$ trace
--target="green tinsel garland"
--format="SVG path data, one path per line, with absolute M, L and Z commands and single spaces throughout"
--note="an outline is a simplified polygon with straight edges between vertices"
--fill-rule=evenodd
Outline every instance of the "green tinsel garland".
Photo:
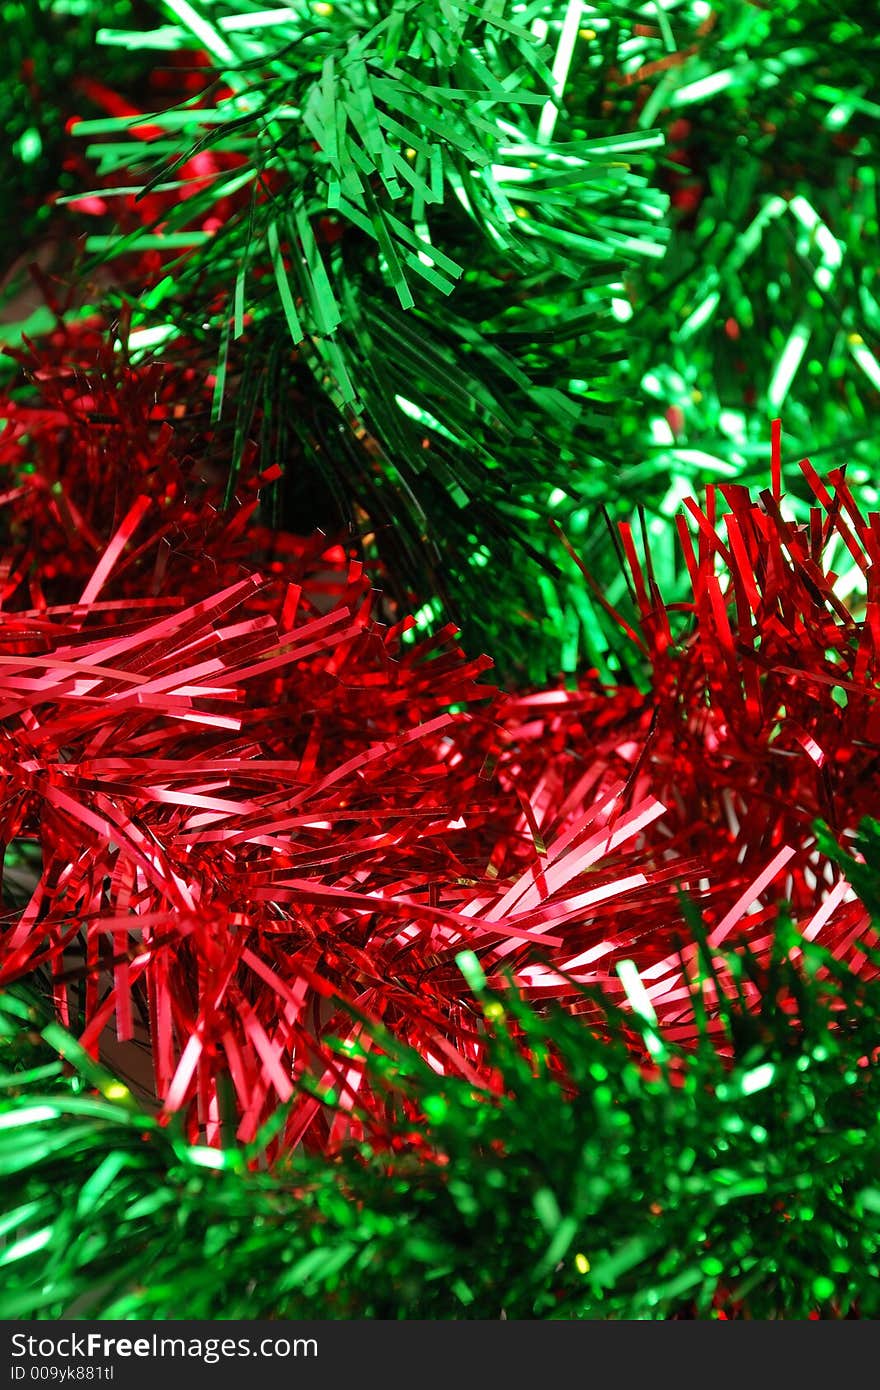
M 602 0 L 608 31 L 585 48 L 578 24 L 579 7 L 554 0 L 524 10 L 503 0 L 476 11 L 462 0 L 306 4 L 256 13 L 247 0 L 201 8 L 168 2 L 173 24 L 101 33 L 109 49 L 208 50 L 222 85 L 209 113 L 185 103 L 152 119 L 162 138 L 144 138 L 114 117 L 77 126 L 100 174 L 117 184 L 186 195 L 144 228 L 92 236 L 87 244 L 100 260 L 153 248 L 179 249 L 171 274 L 131 298 L 135 339 L 172 355 L 179 337 L 217 366 L 215 413 L 234 431 L 233 467 L 248 438 L 258 432 L 267 461 L 282 461 L 287 475 L 274 500 L 275 515 L 299 530 L 348 524 L 383 571 L 383 587 L 427 626 L 451 612 L 479 642 L 525 674 L 540 675 L 561 665 L 555 599 L 545 621 L 535 577 L 571 567 L 547 525 L 554 489 L 578 505 L 614 494 L 613 381 L 623 344 L 624 270 L 664 251 L 666 199 L 653 178 L 661 133 L 631 129 L 630 100 L 610 79 L 629 46 L 650 53 L 657 44 L 635 37 L 635 15 L 615 0 Z M 211 179 L 182 166 L 195 152 L 229 163 Z
M 767 418 L 784 414 L 788 455 L 810 452 L 819 465 L 850 463 L 850 484 L 873 504 L 870 420 L 880 385 L 880 314 L 877 289 L 877 107 L 869 87 L 880 36 L 858 11 L 830 14 L 822 0 L 772 5 L 669 0 L 642 13 L 611 0 L 590 8 L 560 0 L 523 7 L 504 1 L 475 17 L 464 4 L 294 3 L 275 14 L 246 0 L 197 5 L 16 0 L 7 13 L 14 54 L 0 98 L 9 118 L 11 186 L 32 212 L 6 229 L 18 249 L 46 223 L 45 194 L 60 183 L 60 142 L 74 74 L 98 70 L 105 83 L 138 104 L 136 73 L 207 50 L 222 85 L 210 123 L 186 100 L 166 117 L 163 139 L 146 138 L 118 116 L 82 122 L 77 142 L 105 183 L 166 188 L 162 236 L 178 235 L 178 264 L 145 295 L 143 278 L 110 296 L 133 313 L 135 350 L 174 355 L 177 334 L 218 378 L 214 411 L 229 425 L 234 459 L 253 434 L 288 475 L 269 503 L 272 516 L 302 530 L 348 522 L 398 602 L 428 628 L 451 613 L 513 680 L 604 664 L 605 649 L 583 601 L 581 577 L 548 522 L 557 521 L 615 603 L 625 582 L 599 510 L 672 514 L 683 494 L 719 478 L 756 481 L 767 475 Z M 120 238 L 110 222 L 88 241 L 95 261 L 157 245 L 149 224 Z M 193 149 L 245 161 L 216 179 L 193 178 L 179 163 Z M 199 230 L 221 197 L 237 188 L 242 210 L 208 235 Z M 661 533 L 652 541 L 654 565 L 671 593 L 675 560 Z M 247 201 L 269 179 L 272 197 Z M 20 75 L 29 60 L 35 75 L 22 90 Z
M 428 627 L 451 613 L 513 678 L 540 678 L 604 660 L 573 563 L 547 524 L 553 516 L 615 602 L 623 579 L 599 509 L 630 515 L 636 503 L 667 514 L 706 480 L 766 477 L 766 419 L 784 411 L 789 446 L 830 462 L 856 461 L 854 484 L 870 488 L 870 414 L 878 388 L 876 114 L 866 77 L 880 38 L 857 14 L 830 16 L 822 0 L 763 7 L 741 0 L 713 9 L 701 0 L 666 0 L 643 14 L 611 0 L 590 8 L 560 0 L 525 7 L 501 2 L 477 17 L 461 4 L 295 4 L 274 15 L 243 0 L 183 7 L 164 0 L 169 23 L 141 29 L 136 16 L 99 36 L 107 52 L 208 50 L 226 93 L 208 122 L 186 103 L 168 115 L 162 141 L 140 139 L 113 117 L 79 126 L 101 174 L 131 187 L 187 184 L 180 160 L 196 149 L 245 159 L 218 179 L 192 183 L 162 223 L 185 247 L 172 275 L 131 301 L 136 334 L 169 356 L 181 331 L 219 368 L 215 407 L 235 435 L 234 454 L 256 430 L 267 458 L 284 462 L 288 478 L 273 500 L 274 515 L 301 529 L 347 520 L 383 573 L 383 584 Z M 272 197 L 248 203 L 209 236 L 197 229 L 225 193 L 254 193 L 268 179 Z M 150 226 L 121 239 L 109 228 L 89 241 L 99 259 L 157 244 Z M 665 259 L 664 193 L 693 202 L 673 214 Z M 674 563 L 660 541 L 654 563 L 665 576 Z

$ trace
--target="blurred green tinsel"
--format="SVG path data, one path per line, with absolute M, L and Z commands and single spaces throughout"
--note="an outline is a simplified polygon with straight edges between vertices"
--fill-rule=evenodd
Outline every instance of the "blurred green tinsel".
M 40 243 L 52 230 L 55 195 L 78 192 L 77 173 L 64 165 L 74 146 L 67 128 L 72 116 L 95 110 L 77 83 L 84 77 L 100 78 L 107 69 L 106 54 L 95 43 L 100 24 L 125 21 L 142 8 L 137 0 L 110 0 L 98 7 L 92 0 L 4 0 L 0 7 L 5 50 L 0 82 L 0 128 L 4 134 L 0 166 L 6 215 L 0 223 L 0 288 L 18 260 L 39 259 Z M 129 89 L 143 70 L 143 63 L 127 52 L 115 63 L 111 81 Z

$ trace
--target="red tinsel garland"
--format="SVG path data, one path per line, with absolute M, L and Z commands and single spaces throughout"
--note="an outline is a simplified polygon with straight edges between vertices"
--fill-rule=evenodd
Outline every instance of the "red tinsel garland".
M 157 1097 L 168 1110 L 186 1109 L 192 1130 L 217 1143 L 228 1122 L 247 1140 L 280 1102 L 290 1101 L 283 1142 L 331 1143 L 318 1104 L 295 1087 L 306 1071 L 336 1088 L 345 1108 L 373 1105 L 358 1067 L 326 1049 L 328 1036 L 364 1040 L 363 1026 L 337 1002 L 346 1000 L 418 1046 L 439 1069 L 480 1077 L 482 1042 L 454 957 L 470 947 L 495 981 L 507 970 L 533 996 L 588 1010 L 577 983 L 597 984 L 622 998 L 615 964 L 632 957 L 671 1036 L 692 1035 L 688 988 L 694 957 L 682 895 L 698 910 L 714 945 L 745 935 L 759 954 L 769 946 L 778 900 L 785 898 L 801 931 L 860 964 L 868 914 L 816 847 L 812 823 L 821 817 L 843 838 L 876 806 L 880 517 L 863 518 L 840 475 L 823 482 L 803 464 L 817 501 L 806 527 L 785 519 L 779 497 L 722 486 L 679 519 L 679 539 L 694 589 L 688 619 L 666 607 L 627 527 L 620 534 L 637 603 L 629 632 L 651 674 L 650 692 L 605 688 L 588 672 L 578 687 L 508 695 L 480 682 L 489 659 L 468 660 L 450 630 L 421 641 L 375 621 L 375 599 L 356 559 L 328 538 L 281 536 L 257 525 L 261 478 L 252 462 L 230 511 L 221 510 L 222 456 L 209 428 L 175 428 L 179 400 L 207 404 L 207 385 L 194 374 L 131 366 L 98 327 L 63 328 L 30 363 L 31 390 L 0 405 L 5 533 L 0 610 L 0 830 L 8 858 L 37 848 L 23 906 L 6 899 L 0 948 L 0 984 L 44 970 L 61 1017 L 90 1049 L 148 1032 Z M 837 598 L 825 556 L 839 537 L 866 576 L 866 607 L 858 618 Z

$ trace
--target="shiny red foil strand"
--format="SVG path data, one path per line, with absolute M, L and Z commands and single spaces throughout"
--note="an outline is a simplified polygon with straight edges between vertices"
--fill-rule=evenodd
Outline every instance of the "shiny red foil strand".
M 508 971 L 535 1000 L 557 998 L 589 1014 L 576 985 L 597 984 L 621 998 L 615 963 L 634 958 L 665 1028 L 685 1041 L 694 1034 L 688 992 L 694 953 L 680 895 L 685 892 L 717 945 L 745 937 L 760 954 L 771 942 L 776 903 L 784 896 L 801 931 L 859 964 L 868 915 L 814 845 L 813 820 L 827 819 L 842 839 L 875 807 L 877 740 L 877 517 L 862 518 L 840 476 L 823 483 L 804 465 L 818 504 L 809 528 L 786 521 L 774 497 L 720 487 L 681 521 L 680 540 L 693 583 L 693 613 L 683 637 L 645 572 L 627 528 L 621 537 L 638 603 L 637 636 L 652 665 L 651 691 L 604 687 L 588 672 L 577 688 L 505 694 L 482 684 L 487 659 L 468 660 L 450 632 L 409 645 L 375 620 L 373 596 L 356 560 L 325 538 L 278 536 L 257 525 L 260 476 L 252 464 L 228 513 L 200 452 L 210 435 L 182 440 L 174 425 L 176 392 L 199 384 L 101 355 L 92 374 L 57 361 L 40 374 L 28 404 L 4 402 L 4 582 L 0 629 L 0 830 L 5 846 L 37 845 L 40 863 L 25 908 L 6 907 L 0 952 L 0 983 L 43 969 L 53 981 L 59 1016 L 95 1051 L 115 1037 L 149 1036 L 157 1097 L 212 1143 L 230 1126 L 247 1140 L 282 1101 L 290 1101 L 283 1142 L 335 1143 L 356 1103 L 382 1117 L 357 1061 L 327 1051 L 328 1037 L 365 1040 L 358 1013 L 380 1020 L 446 1070 L 483 1078 L 481 1035 L 454 959 L 464 947 L 476 951 L 494 983 Z M 866 611 L 856 619 L 837 599 L 824 556 L 839 537 L 867 575 Z M 306 1072 L 335 1087 L 344 1108 L 330 1133 L 318 1104 L 293 1087 Z

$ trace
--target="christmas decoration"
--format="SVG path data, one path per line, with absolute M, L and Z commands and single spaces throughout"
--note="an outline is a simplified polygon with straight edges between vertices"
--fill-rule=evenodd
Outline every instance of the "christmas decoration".
M 878 1254 L 874 1075 L 878 994 L 878 518 L 871 416 L 877 402 L 874 30 L 818 4 L 666 1 L 641 14 L 617 4 L 351 0 L 343 5 L 38 0 L 8 5 L 13 59 L 0 84 L 18 218 L 0 238 L 0 865 L 0 1171 L 4 1172 L 2 1317 L 874 1317 Z

